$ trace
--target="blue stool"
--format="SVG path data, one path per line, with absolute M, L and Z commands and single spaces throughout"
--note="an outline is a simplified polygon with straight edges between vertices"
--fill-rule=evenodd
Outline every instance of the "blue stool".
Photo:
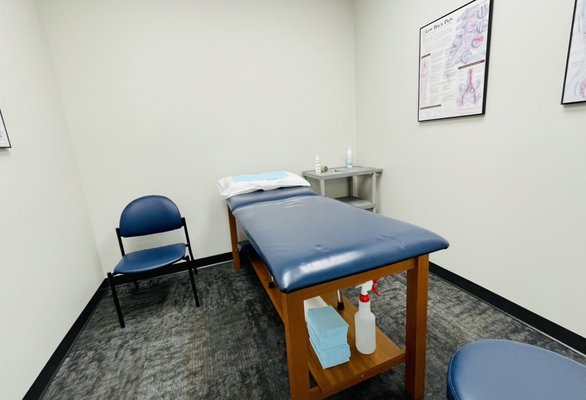
M 553 352 L 527 344 L 506 340 L 482 340 L 462 346 L 452 358 L 447 371 L 447 399 L 452 400 L 519 400 L 523 399 L 532 400 L 586 400 L 586 366 Z

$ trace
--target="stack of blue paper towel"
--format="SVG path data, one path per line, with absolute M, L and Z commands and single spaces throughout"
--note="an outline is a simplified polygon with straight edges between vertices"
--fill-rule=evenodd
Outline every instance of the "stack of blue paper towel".
M 323 368 L 327 368 L 344 363 L 349 361 L 350 355 L 350 350 L 347 339 L 348 324 L 331 305 L 326 307 L 310 308 L 307 312 L 307 323 L 311 344 Z

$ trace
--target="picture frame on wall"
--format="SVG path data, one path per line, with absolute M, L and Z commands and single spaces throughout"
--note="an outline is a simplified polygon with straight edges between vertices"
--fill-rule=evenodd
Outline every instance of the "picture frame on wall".
M 11 148 L 11 145 L 7 130 L 1 110 L 0 111 L 0 118 L 1 122 L 0 127 L 0 148 Z
M 574 10 L 572 22 L 564 80 L 561 103 L 564 104 L 570 104 L 586 102 L 586 0 L 575 0 Z
M 492 19 L 492 0 L 474 0 L 420 28 L 419 37 L 418 122 L 485 114 L 489 55 Z

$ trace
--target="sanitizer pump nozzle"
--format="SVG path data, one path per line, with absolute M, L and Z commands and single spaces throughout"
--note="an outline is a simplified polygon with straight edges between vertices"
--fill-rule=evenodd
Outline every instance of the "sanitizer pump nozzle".
M 359 352 L 363 354 L 372 354 L 376 348 L 376 332 L 375 317 L 370 308 L 370 298 L 368 292 L 372 290 L 378 295 L 379 294 L 376 288 L 376 280 L 371 280 L 359 286 L 361 289 L 361 293 L 359 299 L 359 309 L 355 316 L 355 325 L 356 347 Z

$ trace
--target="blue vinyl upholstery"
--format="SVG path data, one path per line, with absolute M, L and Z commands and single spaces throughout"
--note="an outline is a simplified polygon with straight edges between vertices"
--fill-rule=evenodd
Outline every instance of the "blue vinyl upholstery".
M 149 195 L 134 200 L 127 205 L 121 214 L 119 226 L 120 234 L 124 237 L 132 237 L 164 232 L 181 228 L 182 224 L 181 214 L 175 203 L 166 197 L 158 195 Z
M 277 200 L 294 197 L 310 196 L 314 196 L 317 194 L 306 187 L 287 187 L 268 191 L 258 191 L 239 195 L 231 197 L 226 200 L 229 208 L 234 212 L 238 208 L 251 204 Z
M 282 292 L 289 292 L 358 273 L 446 248 L 449 243 L 438 235 L 420 227 L 357 208 L 333 199 L 319 196 L 298 196 L 240 206 L 232 212 L 246 233 L 251 244 L 267 266 Z
M 450 362 L 447 374 L 447 396 L 449 400 L 550 400 L 554 399 L 573 400 L 586 400 L 586 366 L 553 352 L 527 344 L 505 340 L 490 339 L 471 343 L 464 346 L 456 353 Z
M 169 245 L 132 252 L 125 255 L 120 261 L 114 269 L 114 273 L 119 274 L 129 274 L 147 272 L 173 264 L 183 259 L 186 253 L 186 244 L 182 243 L 178 243 Z

